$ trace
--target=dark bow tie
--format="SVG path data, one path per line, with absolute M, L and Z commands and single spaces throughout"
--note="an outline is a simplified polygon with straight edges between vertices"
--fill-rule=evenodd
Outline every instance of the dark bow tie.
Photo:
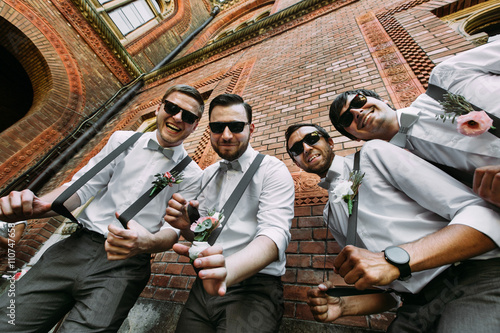
M 410 129 L 419 118 L 419 116 L 414 114 L 408 113 L 406 113 L 402 112 L 400 120 L 401 124 L 398 132 L 389 142 L 397 146 L 404 148 L 407 146 L 407 136 Z
M 220 167 L 221 171 L 234 170 L 238 171 L 242 171 L 242 169 L 240 163 L 236 160 L 234 161 L 229 162 L 221 161 L 220 163 Z
M 169 148 L 165 148 L 161 146 L 155 141 L 152 139 L 151 138 L 148 142 L 147 147 L 148 149 L 155 150 L 163 154 L 166 158 L 171 159 L 172 159 L 174 152 L 173 150 Z

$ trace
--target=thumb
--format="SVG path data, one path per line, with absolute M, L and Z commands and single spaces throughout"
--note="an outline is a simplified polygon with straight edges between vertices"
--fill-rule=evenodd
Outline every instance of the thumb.
M 227 287 L 226 289 L 226 284 L 227 283 L 223 282 L 218 290 L 219 297 L 220 296 L 224 296 L 226 293 Z
M 190 202 L 189 200 L 189 205 L 195 208 L 198 208 L 199 206 L 199 201 L 195 200 L 191 200 Z

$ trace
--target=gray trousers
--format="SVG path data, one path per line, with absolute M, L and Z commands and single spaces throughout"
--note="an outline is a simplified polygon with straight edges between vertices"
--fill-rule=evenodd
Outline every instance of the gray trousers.
M 14 294 L 6 292 L 0 297 L 0 332 L 48 332 L 65 314 L 69 314 L 58 332 L 116 332 L 124 320 L 148 281 L 150 274 L 150 254 L 142 254 L 125 260 L 108 261 L 104 247 L 104 237 L 97 233 L 82 231 L 54 245 L 44 253 L 37 264 L 15 283 Z M 13 301 L 15 306 L 12 310 Z
M 486 260 L 468 260 L 457 266 L 452 266 L 430 282 L 418 295 L 402 294 L 403 304 L 397 311 L 397 316 L 388 329 L 389 333 L 413 332 L 418 333 L 422 332 L 429 333 L 453 333 L 457 332 L 468 333 L 498 333 L 500 329 L 500 258 Z
M 188 299 L 178 321 L 176 331 L 177 333 L 198 332 L 209 333 L 213 332 L 244 333 L 250 332 L 263 333 L 278 332 L 284 311 L 283 288 L 280 277 L 258 274 L 229 288 L 224 297 L 208 295 L 205 291 L 201 280 L 197 279 L 193 285 Z

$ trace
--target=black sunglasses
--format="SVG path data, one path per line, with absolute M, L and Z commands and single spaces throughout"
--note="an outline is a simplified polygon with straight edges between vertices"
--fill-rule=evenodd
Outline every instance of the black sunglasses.
M 180 112 L 182 111 L 181 117 L 182 121 L 188 124 L 192 124 L 196 122 L 199 118 L 198 116 L 193 113 L 188 111 L 181 108 L 177 105 L 165 99 L 164 104 L 164 109 L 167 114 L 174 116 Z
M 303 139 L 293 144 L 289 151 L 293 157 L 295 157 L 303 153 L 304 149 L 303 143 L 305 143 L 310 146 L 314 145 L 319 141 L 322 136 L 320 132 L 316 131 L 306 134 Z
M 219 134 L 223 133 L 226 127 L 228 127 L 231 132 L 234 133 L 240 133 L 244 130 L 244 126 L 249 123 L 237 121 L 232 121 L 234 122 L 210 122 L 209 125 L 212 132 L 212 133 Z
M 363 107 L 366 103 L 367 101 L 367 97 L 361 93 L 359 93 L 355 95 L 355 96 L 351 101 L 346 111 L 339 117 L 338 121 L 338 125 L 339 125 L 343 127 L 349 127 L 354 119 L 354 115 L 350 111 L 351 108 L 359 108 Z

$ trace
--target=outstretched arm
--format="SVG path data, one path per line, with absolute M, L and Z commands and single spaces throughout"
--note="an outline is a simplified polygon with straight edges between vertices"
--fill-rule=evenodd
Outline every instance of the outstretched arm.
M 209 294 L 223 296 L 227 288 L 248 278 L 254 275 L 274 261 L 278 260 L 278 250 L 274 242 L 266 236 L 258 236 L 243 249 L 225 258 L 222 254 L 222 247 L 218 246 L 214 246 L 202 251 L 200 256 L 193 262 L 194 267 L 201 269 L 198 275 L 203 281 L 205 289 Z M 173 249 L 179 254 L 188 256 L 189 247 L 182 244 L 176 244 Z
M 411 243 L 398 245 L 409 253 L 411 271 L 416 272 L 438 267 L 468 259 L 495 249 L 497 245 L 487 236 L 473 228 L 464 225 L 454 224 L 446 227 L 436 232 Z M 346 246 L 336 258 L 334 262 L 335 271 L 343 277 L 346 283 L 354 284 L 357 289 L 365 289 L 370 287 L 387 285 L 399 277 L 400 273 L 396 267 L 386 261 L 382 252 L 375 253 L 370 251 L 352 246 Z
M 51 203 L 68 187 L 62 186 L 41 197 L 37 197 L 32 191 L 26 189 L 20 192 L 16 191 L 11 192 L 9 195 L 0 198 L 0 220 L 8 222 L 15 222 L 30 219 L 48 217 L 59 215 L 57 213 L 51 210 Z M 71 211 L 80 206 L 80 199 L 75 192 L 65 203 L 65 206 Z
M 332 297 L 327 295 L 326 291 L 334 286 L 331 281 L 327 281 L 317 287 L 313 288 L 308 291 L 308 304 L 313 315 L 316 321 L 323 322 L 331 322 L 341 317 L 349 316 L 374 314 L 389 310 L 397 305 L 396 300 L 389 294 L 375 294 L 344 297 Z

